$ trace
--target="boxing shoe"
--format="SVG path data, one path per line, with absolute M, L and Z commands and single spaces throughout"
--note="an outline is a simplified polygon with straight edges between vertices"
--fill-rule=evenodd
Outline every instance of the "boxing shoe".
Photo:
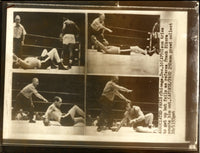
M 37 122 L 33 120 L 29 120 L 29 123 L 35 123 Z
M 153 50 L 148 51 L 149 56 L 152 56 L 156 51 L 155 47 Z
M 68 70 L 72 68 L 73 61 L 74 60 L 70 59 L 67 67 Z
M 109 44 L 109 43 L 104 37 L 103 41 L 103 45 L 108 46 Z
M 112 130 L 114 132 L 118 132 L 118 127 L 110 127 L 109 130 Z
M 54 64 L 52 64 L 51 67 L 51 69 L 58 69 L 58 66 Z
M 148 127 L 149 128 L 154 128 L 154 125 L 153 124 L 149 124 Z
M 91 37 L 91 41 L 95 44 L 97 40 L 97 39 L 93 34 Z
M 68 64 L 67 69 L 71 69 L 72 68 L 71 64 Z
M 65 66 L 61 61 L 58 65 L 58 68 L 61 70 L 68 70 L 69 68 Z
M 97 132 L 103 131 L 102 130 L 102 128 L 101 127 L 97 127 Z
M 102 130 L 106 130 L 106 127 L 102 126 L 98 126 L 97 131 L 97 132 L 101 132 Z
M 43 123 L 45 126 L 49 126 L 50 125 L 50 121 L 46 118 L 43 118 Z

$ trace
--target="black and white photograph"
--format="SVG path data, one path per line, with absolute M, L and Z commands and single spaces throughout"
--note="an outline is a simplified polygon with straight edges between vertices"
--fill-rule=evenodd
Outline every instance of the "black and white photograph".
M 58 140 L 61 139 L 65 139 L 71 135 L 82 135 L 84 131 L 85 120 L 84 101 L 84 75 L 58 75 L 36 74 L 32 74 L 14 73 L 12 82 L 12 91 L 11 100 L 12 102 L 9 110 L 11 121 L 7 121 L 5 126 L 10 126 L 10 130 L 7 134 L 15 138 L 26 139 L 28 134 L 33 139 L 48 139 L 51 137 Z
M 87 69 L 88 74 L 100 74 L 133 75 L 158 75 L 159 53 L 159 32 L 160 16 L 158 15 L 120 14 L 102 13 L 95 14 L 89 13 L 88 16 L 88 71 Z
M 99 121 L 92 127 L 93 131 L 90 129 L 86 130 L 87 136 L 94 141 L 97 134 L 101 139 L 99 141 L 132 141 L 152 142 L 152 139 L 147 139 L 147 133 L 151 133 L 151 137 L 156 141 L 163 142 L 168 141 L 180 141 L 185 138 L 186 122 L 186 112 L 184 111 L 186 106 L 186 86 L 182 87 L 186 82 L 186 65 L 187 58 L 186 54 L 187 46 L 187 13 L 173 11 L 169 13 L 165 11 L 124 11 L 126 12 L 110 11 L 94 12 L 90 11 L 88 14 L 88 40 L 87 63 L 87 78 L 86 103 L 87 113 L 92 119 L 94 118 Z M 126 92 L 131 92 L 133 89 L 133 93 L 137 98 L 138 94 L 134 94 L 134 85 L 132 85 L 132 89 L 123 85 L 117 89 L 113 88 L 113 79 L 108 80 L 107 84 L 104 82 L 98 83 L 95 81 L 90 85 L 95 88 L 96 84 L 101 84 L 100 89 L 93 91 L 88 90 L 89 82 L 91 76 L 118 76 L 120 81 L 120 77 L 147 78 L 155 78 L 159 81 L 148 89 L 153 92 L 159 98 L 153 102 L 147 94 L 143 94 L 142 97 L 147 97 L 146 102 L 157 103 L 157 109 L 156 113 L 151 111 L 152 106 L 149 105 L 149 110 L 144 108 L 138 104 L 140 114 L 154 116 L 154 119 L 142 120 L 150 123 L 137 127 L 133 127 L 135 122 L 134 117 L 124 111 L 134 107 L 134 101 L 122 94 L 119 89 Z M 129 106 L 122 106 L 118 108 L 121 112 L 120 118 L 114 110 L 118 109 L 113 106 L 114 97 L 118 97 L 124 101 L 128 102 Z M 94 95 L 101 90 L 101 96 L 93 101 L 89 98 Z M 116 130 L 120 139 L 113 139 L 113 133 L 111 132 Z M 134 137 L 128 137 L 130 134 L 146 133 L 142 136 Z M 132 132 L 123 132 L 124 127 L 132 126 L 132 128 L 126 128 Z M 139 81 L 135 81 L 138 85 L 142 85 Z M 112 119 L 111 114 L 117 118 Z M 155 85 L 157 90 L 153 91 L 154 87 Z M 138 89 L 145 92 L 145 86 L 144 89 Z M 87 115 L 87 122 L 90 120 Z M 124 79 L 128 82 L 130 79 Z M 106 97 L 107 93 L 110 96 Z M 129 115 L 124 116 L 124 113 Z M 91 91 L 95 93 L 90 94 Z M 141 102 L 139 100 L 135 102 Z
M 187 10 L 167 8 L 154 8 L 148 9 L 142 8 L 118 7 L 91 7 L 84 5 L 70 7 L 66 5 L 41 5 L 33 7 L 37 4 L 18 6 L 12 5 L 6 9 L 5 50 L 5 70 L 3 94 L 3 144 L 45 145 L 71 147 L 108 147 L 121 148 L 168 148 L 172 143 L 173 147 L 191 149 L 196 147 L 195 134 L 191 135 L 190 131 L 195 125 L 195 119 L 192 123 L 188 120 L 198 114 L 191 114 L 193 106 L 188 93 L 190 89 L 188 74 L 191 70 L 190 66 L 194 63 L 189 63 L 189 55 L 192 49 L 190 42 L 191 30 L 188 25 L 191 20 Z
M 103 141 L 121 141 L 125 140 L 134 141 L 148 141 L 148 138 L 155 137 L 159 134 L 158 127 L 158 84 L 159 78 L 133 77 L 107 76 L 87 76 L 87 98 L 86 100 L 87 104 L 86 135 L 94 136 L 95 138 L 103 136 Z
M 62 70 L 57 72 L 66 73 L 79 73 L 84 74 L 85 56 L 85 14 L 71 13 L 32 12 L 31 12 L 13 12 L 13 66 L 15 72 L 27 71 L 39 69 L 42 72 L 48 72 L 54 73 L 60 70 Z

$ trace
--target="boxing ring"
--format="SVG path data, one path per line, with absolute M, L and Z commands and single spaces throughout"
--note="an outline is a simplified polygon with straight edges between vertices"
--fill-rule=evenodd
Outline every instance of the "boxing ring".
M 88 58 L 87 69 L 88 74 L 94 74 L 92 73 L 99 74 L 118 75 L 118 74 L 123 75 L 158 75 L 159 57 L 159 55 L 155 54 L 151 56 L 147 55 L 136 54 L 128 55 L 118 55 L 104 54 L 100 52 L 96 52 L 98 50 L 88 49 L 87 58 Z
M 8 137 L 12 137 L 14 139 L 19 139 L 44 140 L 61 140 L 59 141 L 73 140 L 78 141 L 82 140 L 103 141 L 101 142 L 108 141 L 121 141 L 140 142 L 144 142 L 148 141 L 150 142 L 154 139 L 159 142 L 161 135 L 157 133 L 140 133 L 135 131 L 132 127 L 128 127 L 122 126 L 118 132 L 115 132 L 111 130 L 104 130 L 100 132 L 97 132 L 97 126 L 89 126 L 87 123 L 87 117 L 86 120 L 86 124 L 82 123 L 78 123 L 73 126 L 61 126 L 58 122 L 54 121 L 51 121 L 51 125 L 49 126 L 44 126 L 42 119 L 42 118 L 38 119 L 37 115 L 41 116 L 40 117 L 44 115 L 45 111 L 52 102 L 50 102 L 34 101 L 35 109 L 35 114 L 36 123 L 29 123 L 28 120 L 11 120 L 10 129 L 8 136 Z M 61 110 L 66 110 L 61 112 L 65 113 L 74 103 L 73 103 L 66 102 L 61 105 Z M 65 94 L 65 95 L 70 97 L 71 93 L 66 93 L 54 92 L 54 94 Z M 53 93 L 47 91 L 46 93 L 51 94 Z M 89 110 L 85 113 L 89 113 L 91 110 L 89 112 Z M 152 102 L 151 105 L 155 105 Z M 117 110 L 120 111 L 125 111 L 123 110 Z M 97 110 L 93 110 L 91 111 L 95 111 Z M 98 111 L 100 110 L 99 108 Z
M 170 138 L 164 141 L 163 140 L 163 135 L 162 135 L 158 133 L 145 133 L 137 132 L 131 127 L 126 127 L 122 126 L 118 132 L 115 132 L 111 130 L 102 130 L 101 132 L 97 132 L 97 126 L 88 126 L 87 123 L 87 117 L 86 119 L 86 124 L 82 123 L 78 123 L 73 126 L 60 126 L 60 124 L 59 123 L 55 121 L 51 121 L 51 125 L 49 126 L 44 126 L 43 121 L 40 119 L 36 119 L 36 123 L 29 123 L 28 120 L 11 120 L 10 125 L 10 129 L 7 135 L 8 138 L 26 140 L 45 140 L 50 141 L 48 140 L 55 141 L 79 141 L 108 142 L 153 142 L 151 141 L 158 142 L 163 142 L 164 143 L 171 140 Z M 39 112 L 41 117 L 44 113 L 47 107 L 53 103 L 51 102 L 46 103 L 44 102 L 38 101 L 34 101 L 35 109 L 35 114 Z M 63 107 L 67 107 L 63 110 L 69 110 L 67 108 L 71 107 L 74 104 L 66 102 L 62 104 Z M 65 95 L 70 97 L 71 93 L 66 93 L 54 92 L 54 94 L 65 94 Z M 45 92 L 48 94 L 52 94 L 52 92 Z M 150 105 L 154 105 L 152 102 Z M 85 112 L 89 114 L 89 111 Z M 67 112 L 61 111 L 65 113 Z M 147 105 L 146 102 L 145 105 Z
M 26 36 L 25 44 L 22 45 L 21 56 L 22 59 L 25 59 L 27 57 L 36 57 L 40 56 L 44 48 L 45 49 L 50 50 L 54 48 L 56 48 L 61 58 L 61 53 L 63 49 L 62 47 L 61 38 L 46 36 L 28 33 Z M 80 42 L 76 42 L 74 46 L 73 55 L 73 64 L 71 69 L 67 70 L 61 70 L 49 67 L 46 69 L 29 69 L 15 68 L 14 67 L 13 72 L 20 73 L 33 73 L 52 74 L 84 74 L 85 72 L 85 70 L 83 64 L 81 64 L 81 60 L 82 56 L 81 51 L 81 44 Z
M 174 139 L 169 135 L 162 136 L 164 135 L 157 133 L 143 133 L 135 132 L 132 128 L 128 127 L 122 127 L 118 132 L 114 132 L 110 130 L 100 131 L 102 132 L 97 132 L 95 126 L 85 126 L 81 124 L 74 126 L 66 126 L 68 127 L 60 126 L 44 126 L 42 122 L 43 121 L 38 121 L 35 123 L 29 123 L 26 121 L 12 121 L 11 126 L 11 130 L 10 130 L 8 135 L 6 136 L 9 138 L 20 140 L 36 140 L 57 141 L 74 141 L 81 142 L 79 141 L 106 142 L 122 142 L 120 143 L 127 142 L 133 142 L 137 143 L 144 142 L 154 142 L 161 143 L 165 144 L 166 142 L 170 143 L 171 141 L 181 143 L 181 142 L 177 138 L 177 140 Z M 188 142 L 183 141 L 182 143 L 186 143 Z
M 101 52 L 96 49 L 95 50 L 95 45 L 91 46 L 92 47 L 88 49 L 87 54 L 87 70 L 88 74 L 97 74 L 120 75 L 144 75 L 149 76 L 154 75 L 152 76 L 158 75 L 159 59 L 159 51 L 158 53 L 159 48 L 158 46 L 155 50 L 154 47 L 155 43 L 153 40 L 153 32 L 146 31 L 135 29 L 131 29 L 120 27 L 108 26 L 109 28 L 113 30 L 113 34 L 111 34 L 105 33 L 104 35 L 108 42 L 110 42 L 109 46 L 116 46 L 121 48 L 122 49 L 128 49 L 132 47 L 130 46 L 138 46 L 144 50 L 146 50 L 147 54 L 145 55 L 137 53 L 131 52 L 131 54 L 129 55 L 115 54 L 106 54 Z M 127 34 L 128 32 L 128 35 L 124 35 Z
M 23 69 L 21 68 L 13 69 L 14 74 L 15 73 L 28 73 L 33 74 L 31 73 L 44 74 L 62 74 L 60 75 L 64 74 L 63 75 L 67 74 L 71 75 L 75 74 L 79 75 L 83 75 L 85 72 L 85 68 L 82 66 L 72 66 L 72 68 L 68 70 L 64 70 L 52 69 Z
M 157 133 L 140 133 L 135 131 L 130 127 L 123 127 L 117 132 L 109 130 L 104 130 L 100 132 L 97 132 L 97 126 L 89 126 L 83 123 L 79 123 L 73 126 L 60 126 L 56 121 L 50 121 L 53 125 L 45 127 L 41 119 L 36 119 L 36 123 L 29 123 L 28 120 L 11 120 L 11 126 L 8 136 L 14 139 L 21 139 L 28 140 L 26 139 L 37 140 L 58 140 L 63 141 L 70 140 L 79 141 L 84 140 L 82 141 L 117 142 L 153 142 L 151 141 L 159 142 L 162 140 L 162 136 Z M 159 54 L 153 54 L 152 56 L 133 53 L 130 55 L 118 55 L 104 54 L 94 49 L 88 49 L 85 53 L 87 57 L 87 73 L 96 75 L 100 74 L 113 75 L 138 75 L 153 76 L 158 75 Z M 17 69 L 13 69 L 13 73 L 48 74 L 84 74 L 85 70 L 83 66 L 81 66 L 80 61 L 81 55 L 80 46 L 74 50 L 78 55 L 76 58 L 78 64 L 71 69 L 66 71 L 66 70 L 49 69 L 43 70 L 27 69 L 29 70 Z M 51 47 L 46 44 L 52 44 L 52 41 L 60 42 L 60 38 L 41 36 L 42 35 L 27 34 L 28 37 L 38 37 L 37 42 L 36 40 L 31 44 L 26 44 L 23 46 L 27 51 L 27 48 L 33 48 L 36 50 L 45 48 L 50 49 L 53 47 Z M 142 40 L 149 41 L 149 45 L 146 46 L 150 51 L 152 47 L 151 33 L 141 31 L 137 29 L 137 32 L 141 32 L 146 34 L 150 36 L 149 38 L 141 38 L 126 36 L 106 35 L 104 36 L 112 38 L 115 37 L 116 39 L 121 38 L 125 40 L 130 40 L 134 39 L 138 41 Z M 52 102 L 47 103 L 34 101 L 34 103 L 38 109 L 34 111 L 42 116 L 47 108 Z M 62 104 L 69 108 L 74 102 Z M 49 92 L 45 92 L 48 94 L 61 94 L 63 93 Z M 126 29 L 117 27 L 118 29 L 123 30 L 134 31 L 131 29 Z M 42 41 L 42 45 L 38 43 L 40 39 L 46 39 L 46 41 Z M 65 96 L 70 96 L 71 93 L 66 93 Z M 26 51 L 25 57 L 29 56 Z M 62 50 L 58 45 L 57 49 Z M 121 114 L 124 110 L 120 109 Z M 94 109 L 90 111 L 96 111 L 94 107 Z M 112 29 L 117 28 L 115 27 L 111 27 Z M 39 55 L 38 51 L 36 55 Z M 20 91 L 17 88 L 16 91 Z M 43 93 L 40 90 L 39 93 Z M 117 44 L 112 44 L 115 45 L 121 45 Z M 85 112 L 88 113 L 89 111 Z M 86 121 L 87 124 L 87 118 Z

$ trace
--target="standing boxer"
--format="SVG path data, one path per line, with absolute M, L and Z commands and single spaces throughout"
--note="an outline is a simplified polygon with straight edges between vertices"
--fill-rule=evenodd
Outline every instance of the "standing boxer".
M 62 34 L 61 32 L 60 37 L 62 38 L 63 48 L 62 57 L 64 61 L 64 64 L 67 65 L 68 65 L 68 69 L 70 69 L 73 61 L 73 53 L 76 41 L 76 37 L 78 37 L 79 31 L 79 29 L 75 22 L 71 20 L 67 19 L 63 22 Z

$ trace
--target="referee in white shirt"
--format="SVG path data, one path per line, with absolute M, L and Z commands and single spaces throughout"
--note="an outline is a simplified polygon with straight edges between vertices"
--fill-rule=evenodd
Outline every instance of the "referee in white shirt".
M 13 52 L 19 57 L 21 57 L 21 47 L 24 43 L 26 32 L 26 31 L 22 25 L 20 24 L 21 20 L 20 16 L 18 14 L 15 18 L 14 28 L 14 32 L 13 39 L 14 37 L 13 42 Z
M 14 108 L 13 112 L 14 116 L 15 117 L 18 111 L 21 109 L 25 110 L 29 112 L 29 122 L 31 123 L 35 123 L 34 119 L 33 121 L 34 109 L 34 105 L 32 100 L 32 96 L 33 94 L 38 98 L 45 102 L 49 102 L 41 95 L 40 95 L 36 89 L 36 88 L 39 84 L 39 82 L 38 78 L 33 78 L 31 83 L 25 86 L 18 94 L 16 98 L 16 103 L 14 104 Z
M 110 81 L 107 82 L 104 88 L 101 96 L 99 101 L 101 106 L 101 113 L 99 117 L 99 120 L 97 124 L 98 127 L 97 130 L 99 133 L 102 129 L 103 131 L 103 125 L 104 127 L 107 119 L 107 125 L 106 125 L 109 129 L 111 128 L 113 123 L 112 112 L 112 108 L 114 104 L 114 102 L 115 96 L 116 96 L 128 103 L 132 102 L 131 101 L 125 97 L 120 93 L 120 91 L 128 93 L 132 92 L 132 90 L 130 90 L 124 87 L 118 85 L 119 77 L 117 76 L 113 76 Z
M 112 31 L 112 30 L 106 27 L 104 22 L 105 18 L 105 14 L 103 13 L 98 15 L 100 16 L 96 18 L 95 18 L 91 24 L 90 27 L 90 36 L 95 36 L 97 40 L 104 44 L 104 45 L 108 45 L 108 43 L 106 39 L 104 37 L 104 31 L 107 31 L 111 33 Z

